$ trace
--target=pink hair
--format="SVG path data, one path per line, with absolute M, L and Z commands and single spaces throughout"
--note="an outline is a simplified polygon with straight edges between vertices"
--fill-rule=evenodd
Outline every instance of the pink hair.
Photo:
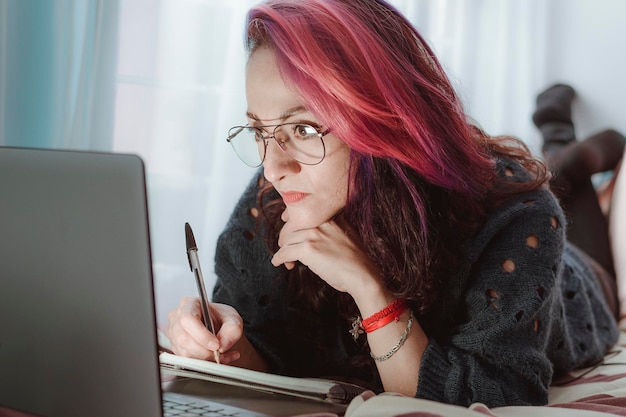
M 357 153 L 396 160 L 416 171 L 429 182 L 447 189 L 476 196 L 484 192 L 490 180 L 484 174 L 493 164 L 476 138 L 476 132 L 467 121 L 460 102 L 435 56 L 421 36 L 404 17 L 384 2 L 371 0 L 354 1 L 326 0 L 272 0 L 254 7 L 249 14 L 248 39 L 250 48 L 269 46 L 275 49 L 282 74 L 302 96 L 311 110 Z

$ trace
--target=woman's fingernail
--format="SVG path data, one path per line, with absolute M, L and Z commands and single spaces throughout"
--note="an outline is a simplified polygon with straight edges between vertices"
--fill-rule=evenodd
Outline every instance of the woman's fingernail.
M 213 342 L 209 342 L 207 346 L 209 350 L 215 351 L 219 348 L 219 344 L 217 342 L 211 341 Z

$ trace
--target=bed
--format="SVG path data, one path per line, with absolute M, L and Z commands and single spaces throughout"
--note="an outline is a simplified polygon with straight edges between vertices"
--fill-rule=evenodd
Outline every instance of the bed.
M 549 389 L 549 404 L 545 406 L 513 406 L 490 408 L 478 403 L 472 405 L 468 408 L 444 404 L 431 401 L 406 397 L 387 393 L 378 395 L 367 392 L 356 398 L 351 402 L 345 414 L 346 417 L 486 417 L 563 417 L 582 416 L 589 417 L 626 416 L 626 319 L 620 323 L 621 334 L 618 342 L 611 351 L 607 353 L 603 361 L 595 366 L 578 370 L 562 377 Z M 318 417 L 331 416 L 330 414 L 309 415 Z

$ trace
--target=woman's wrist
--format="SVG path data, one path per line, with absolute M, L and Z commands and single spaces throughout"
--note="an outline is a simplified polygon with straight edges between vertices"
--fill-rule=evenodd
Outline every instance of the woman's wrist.
M 368 317 L 383 309 L 395 301 L 396 297 L 388 290 L 384 286 L 382 282 L 377 281 L 366 284 L 359 285 L 359 291 L 352 294 L 354 300 L 360 313 L 361 317 Z
M 248 369 L 264 372 L 268 371 L 267 361 L 263 358 L 253 346 L 244 334 L 234 345 L 232 349 L 239 351 L 240 354 L 240 358 L 233 362 L 231 365 Z

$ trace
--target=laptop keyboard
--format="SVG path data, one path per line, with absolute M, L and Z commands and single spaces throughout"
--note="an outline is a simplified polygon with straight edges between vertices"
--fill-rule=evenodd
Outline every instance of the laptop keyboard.
M 202 398 L 168 392 L 163 392 L 163 417 L 222 417 L 226 416 L 233 417 L 269 417 L 268 415 L 213 401 Z

